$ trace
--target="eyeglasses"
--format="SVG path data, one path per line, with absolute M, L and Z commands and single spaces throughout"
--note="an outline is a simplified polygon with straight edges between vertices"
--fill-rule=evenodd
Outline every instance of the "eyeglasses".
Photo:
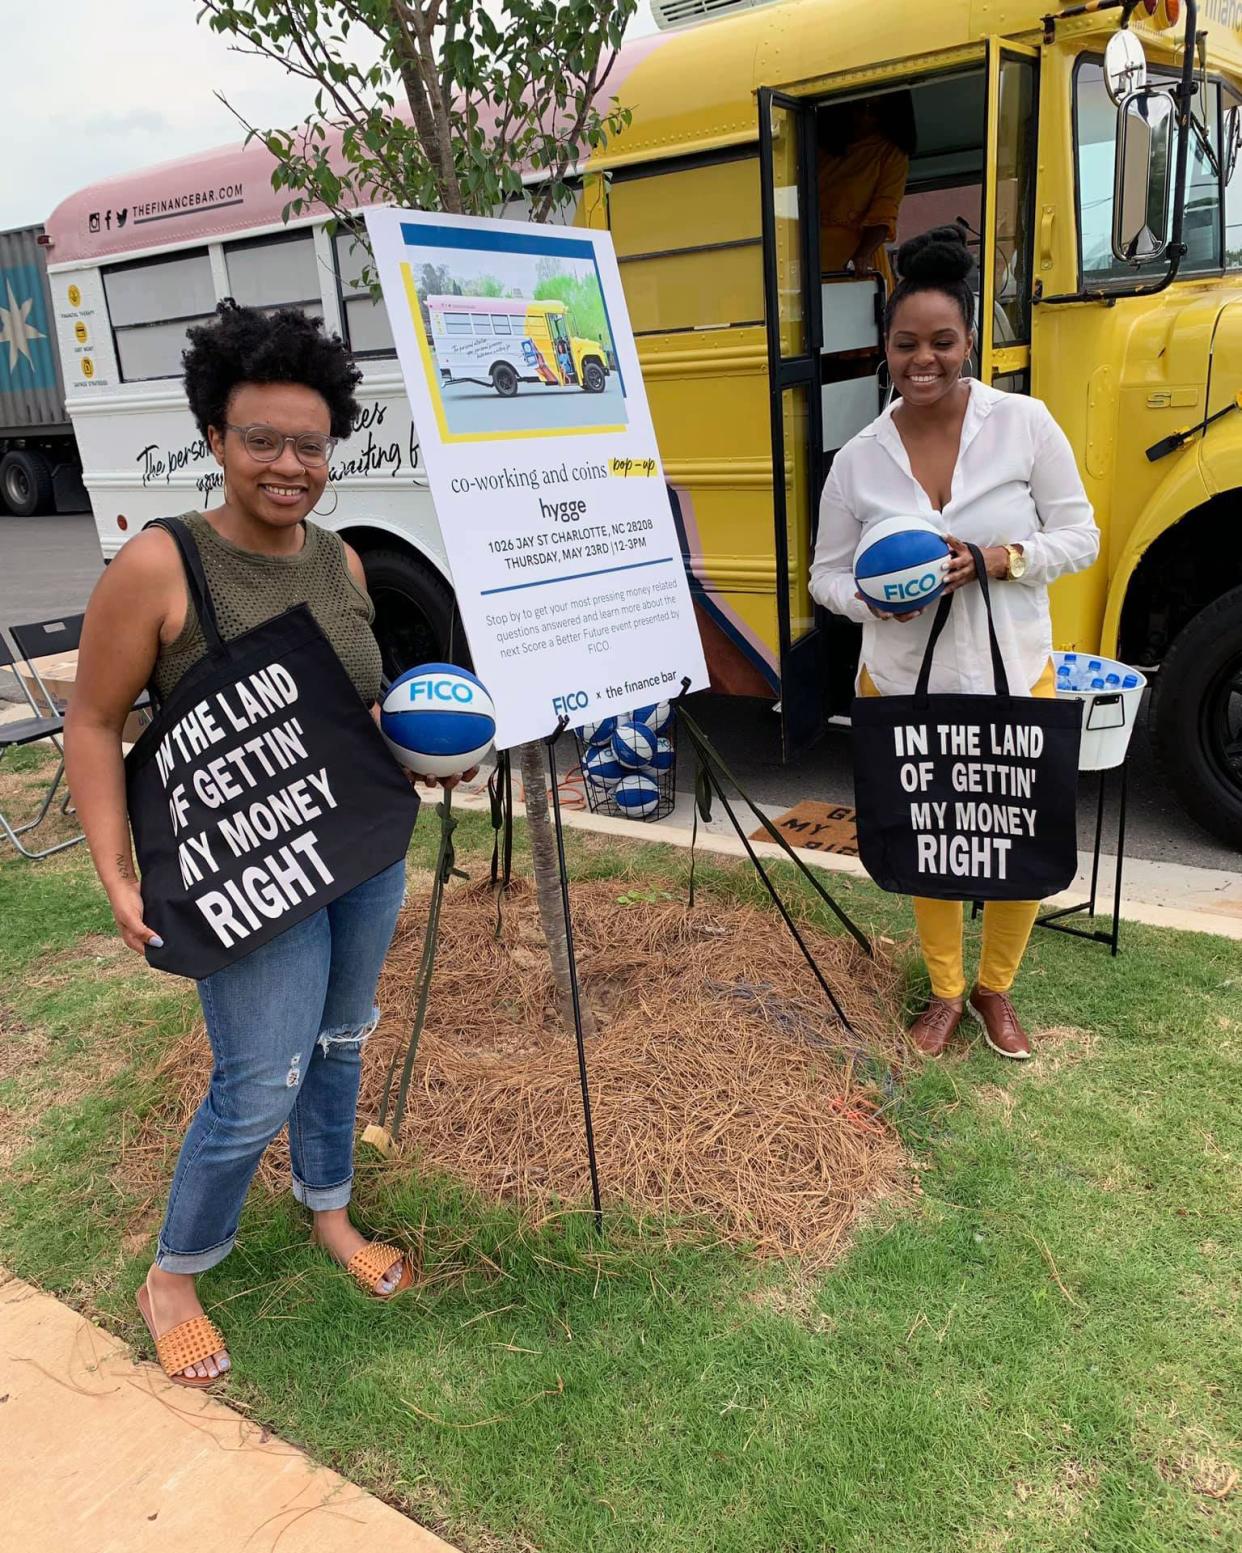
M 253 424 L 243 427 L 226 422 L 226 429 L 239 434 L 247 451 L 256 461 L 267 463 L 275 462 L 282 454 L 286 445 L 291 444 L 300 463 L 306 468 L 318 468 L 327 464 L 338 441 L 335 437 L 312 433 L 284 435 L 270 425 Z

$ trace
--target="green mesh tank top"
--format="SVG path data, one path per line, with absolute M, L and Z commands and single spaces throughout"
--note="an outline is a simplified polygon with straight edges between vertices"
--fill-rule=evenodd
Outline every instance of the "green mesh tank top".
M 336 534 L 306 521 L 304 547 L 294 555 L 274 556 L 245 551 L 218 535 L 203 515 L 195 512 L 182 515 L 197 544 L 223 636 L 228 641 L 304 601 L 330 642 L 364 702 L 369 706 L 378 699 L 382 672 L 380 651 L 373 633 L 374 606 L 350 574 L 342 542 Z M 197 613 L 190 603 L 183 629 L 173 643 L 160 647 L 154 671 L 155 689 L 165 699 L 186 672 L 203 658 L 207 649 Z

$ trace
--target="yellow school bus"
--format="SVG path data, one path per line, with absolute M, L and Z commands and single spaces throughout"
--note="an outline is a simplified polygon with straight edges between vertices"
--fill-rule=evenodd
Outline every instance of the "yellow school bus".
M 502 398 L 518 395 L 522 383 L 547 387 L 575 387 L 592 394 L 605 392 L 611 356 L 598 341 L 570 334 L 566 303 L 522 298 L 465 297 L 458 295 L 431 295 L 425 299 L 433 351 L 445 383 L 477 383 L 492 387 Z
M 1191 812 L 1220 835 L 1242 844 L 1242 412 L 1242 172 L 1236 175 L 1242 98 L 1242 4 L 1237 0 L 1096 0 L 1050 16 L 1032 0 L 795 0 L 765 5 L 748 0 L 731 15 L 629 47 L 611 84 L 633 122 L 587 165 L 578 222 L 611 228 L 717 689 L 778 700 L 787 754 L 807 745 L 847 703 L 857 654 L 855 629 L 818 611 L 807 591 L 818 495 L 834 452 L 883 407 L 879 317 L 884 281 L 833 269 L 822 261 L 820 203 L 834 195 L 822 176 L 833 114 L 852 101 L 913 116 L 913 130 L 896 236 L 960 218 L 976 244 L 979 300 L 978 376 L 997 387 L 1041 396 L 1070 437 L 1104 537 L 1100 562 L 1052 590 L 1056 645 L 1102 652 L 1156 670 L 1155 732 L 1170 778 Z

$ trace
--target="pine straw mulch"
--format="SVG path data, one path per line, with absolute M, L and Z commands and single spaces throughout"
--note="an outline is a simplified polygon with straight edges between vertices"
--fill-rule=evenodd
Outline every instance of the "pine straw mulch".
M 623 880 L 574 885 L 572 896 L 580 978 L 601 1029 L 587 1049 L 599 1173 L 606 1202 L 666 1224 L 694 1220 L 730 1243 L 823 1266 L 835 1256 L 862 1210 L 911 1189 L 911 1167 L 882 1111 L 883 1093 L 904 1056 L 899 975 L 881 947 L 870 961 L 851 940 L 801 925 L 807 941 L 854 1027 L 854 1036 L 840 1024 L 775 912 L 701 897 L 693 911 L 661 888 L 629 893 Z M 446 894 L 433 990 L 395 1165 L 448 1173 L 488 1196 L 515 1200 L 537 1212 L 590 1199 L 575 1041 L 558 1020 L 531 887 L 516 883 L 504 905 L 500 939 L 495 938 L 496 907 L 488 886 L 452 886 Z M 374 1120 L 390 1057 L 409 1033 L 430 878 L 422 874 L 401 919 L 380 986 L 381 1023 L 367 1045 L 359 1117 Z M 177 1078 L 174 1104 L 134 1146 L 169 1162 L 205 1086 L 210 1063 L 201 1026 L 169 1052 L 162 1069 Z M 259 1179 L 271 1191 L 284 1191 L 289 1175 L 284 1135 L 265 1155 Z

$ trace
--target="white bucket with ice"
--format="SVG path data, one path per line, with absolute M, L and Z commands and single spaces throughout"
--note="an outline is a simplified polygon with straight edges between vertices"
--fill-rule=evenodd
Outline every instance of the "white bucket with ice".
M 1056 652 L 1053 656 L 1057 672 L 1057 696 L 1083 702 L 1083 720 L 1078 770 L 1087 771 L 1111 769 L 1124 762 L 1146 682 L 1145 676 L 1128 665 L 1092 654 Z

